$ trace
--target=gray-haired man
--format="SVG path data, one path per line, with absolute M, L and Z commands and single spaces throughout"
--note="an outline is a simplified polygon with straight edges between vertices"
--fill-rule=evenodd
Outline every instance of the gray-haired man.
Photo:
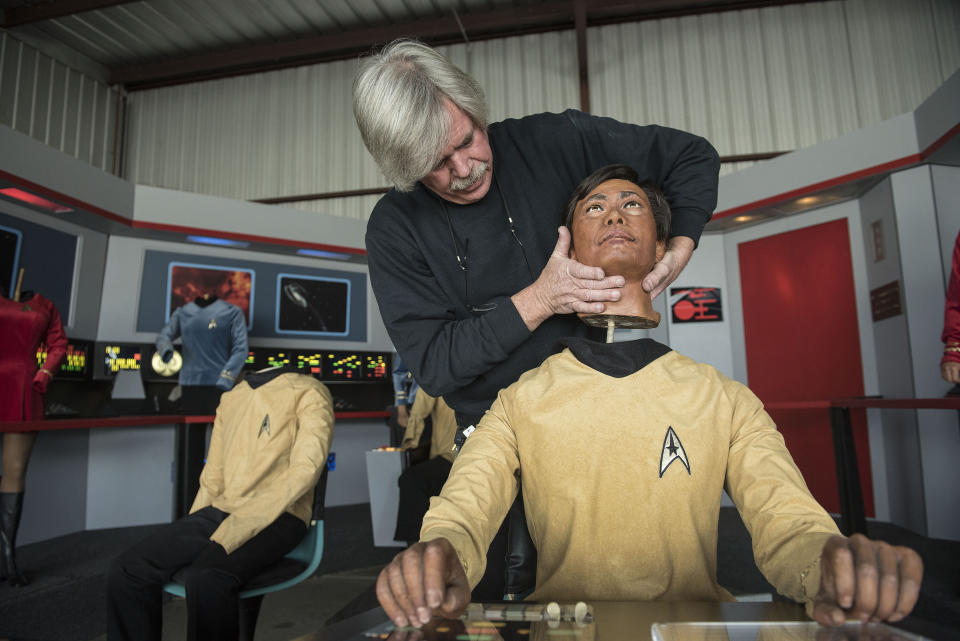
M 459 425 L 475 423 L 501 390 L 557 351 L 559 338 L 592 333 L 571 312 L 601 313 L 606 302 L 619 300 L 624 277 L 580 264 L 568 257 L 570 239 L 561 219 L 566 197 L 584 176 L 600 166 L 624 162 L 664 188 L 674 212 L 674 227 L 666 255 L 643 283 L 655 295 L 673 281 L 686 264 L 715 206 L 719 163 L 715 150 L 703 138 L 664 127 L 631 125 L 570 110 L 561 114 L 542 114 L 488 125 L 484 94 L 476 81 L 428 46 L 403 39 L 365 60 L 354 85 L 354 113 L 366 146 L 395 188 L 377 203 L 368 224 L 366 240 L 371 281 L 389 336 L 422 387 L 433 396 L 441 396 L 457 413 Z

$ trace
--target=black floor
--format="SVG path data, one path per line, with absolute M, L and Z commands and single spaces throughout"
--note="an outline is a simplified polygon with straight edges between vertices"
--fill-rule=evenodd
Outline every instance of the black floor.
M 105 573 L 111 558 L 151 532 L 157 525 L 81 532 L 22 547 L 18 552 L 21 569 L 32 578 L 32 583 L 23 589 L 0 584 L 0 639 L 39 641 L 86 641 L 104 634 Z M 910 620 L 914 631 L 925 632 L 939 639 L 960 638 L 960 554 L 960 543 L 924 538 L 891 524 L 869 523 L 870 535 L 897 544 L 915 547 L 924 559 L 925 575 L 920 602 Z M 399 550 L 373 547 L 368 504 L 327 508 L 325 523 L 325 555 L 317 574 L 326 574 L 387 564 Z M 774 592 L 754 565 L 748 535 L 735 509 L 723 508 L 719 526 L 719 582 L 735 594 Z M 376 606 L 376 599 L 371 586 L 331 617 L 330 621 L 340 620 Z

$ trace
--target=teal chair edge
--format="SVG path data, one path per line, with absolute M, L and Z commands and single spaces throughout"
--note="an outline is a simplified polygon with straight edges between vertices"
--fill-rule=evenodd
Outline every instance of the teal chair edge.
M 303 571 L 287 580 L 274 584 L 241 591 L 239 595 L 240 600 L 255 597 L 282 590 L 293 586 L 312 576 L 318 568 L 323 556 L 324 530 L 324 520 L 313 521 L 302 541 L 284 557 L 308 564 Z M 185 597 L 185 588 L 183 583 L 172 581 L 164 585 L 163 590 L 170 594 L 181 597 Z

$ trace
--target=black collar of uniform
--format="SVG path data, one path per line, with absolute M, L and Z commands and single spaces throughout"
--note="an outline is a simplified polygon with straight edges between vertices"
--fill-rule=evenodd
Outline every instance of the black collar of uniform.
M 621 378 L 631 375 L 662 356 L 673 350 L 669 347 L 649 338 L 611 343 L 603 343 L 580 337 L 560 338 L 560 344 L 570 349 L 578 361 L 602 373 L 612 377 Z
M 265 371 L 249 373 L 244 376 L 244 380 L 252 388 L 257 388 L 267 383 L 284 374 L 300 374 L 299 370 L 291 366 L 286 366 L 269 369 Z

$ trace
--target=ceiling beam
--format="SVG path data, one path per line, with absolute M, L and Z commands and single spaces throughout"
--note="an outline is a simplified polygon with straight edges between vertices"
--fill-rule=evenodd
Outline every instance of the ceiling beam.
M 15 27 L 51 19 L 59 18 L 79 13 L 130 3 L 136 0 L 57 0 L 59 1 L 5 9 L 2 13 L 0 24 L 3 28 Z
M 407 22 L 366 27 L 278 42 L 273 42 L 115 68 L 111 73 L 111 82 L 125 85 L 128 90 L 134 90 L 292 66 L 347 58 L 368 52 L 373 47 L 400 37 L 414 37 L 433 45 L 463 42 L 463 32 L 473 41 L 555 30 L 575 28 L 575 0 L 547 0 L 539 4 L 458 14 L 464 31 L 453 15 Z M 806 2 L 814 0 L 591 0 L 585 3 L 585 20 L 590 26 L 620 22 Z

